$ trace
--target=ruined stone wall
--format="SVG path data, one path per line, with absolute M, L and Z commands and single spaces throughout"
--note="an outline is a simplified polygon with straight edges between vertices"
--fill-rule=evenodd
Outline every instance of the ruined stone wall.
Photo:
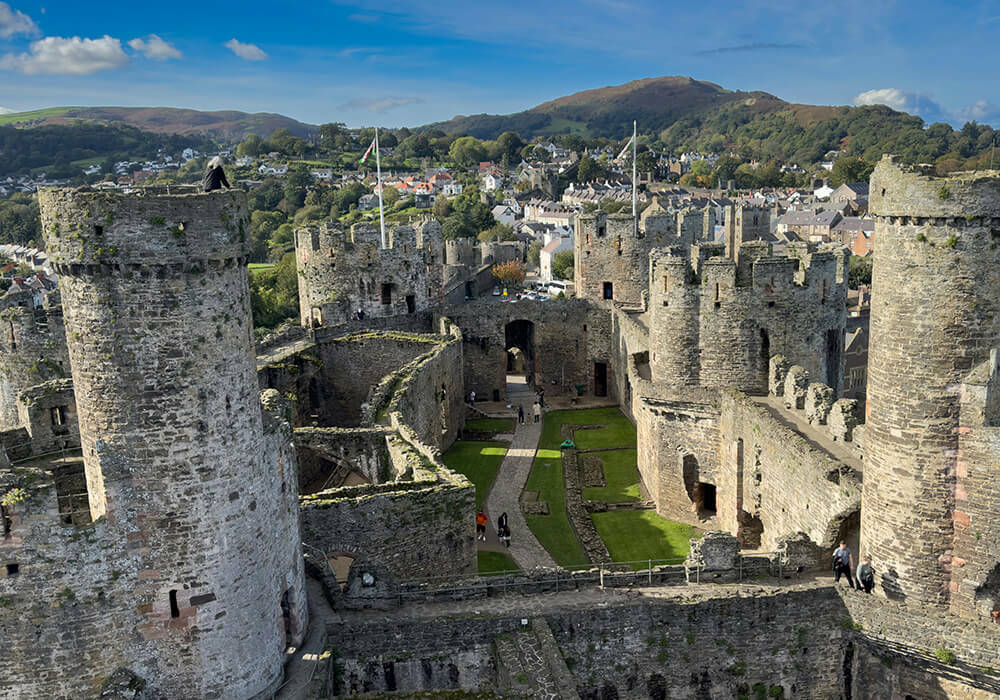
M 305 628 L 297 511 L 284 494 L 297 488 L 294 459 L 271 442 L 262 417 L 255 374 L 246 264 L 248 218 L 242 193 L 124 195 L 84 190 L 43 190 L 39 195 L 48 253 L 60 278 L 92 517 L 106 519 L 105 541 L 125 553 L 104 563 L 130 572 L 129 593 L 116 597 L 113 605 L 137 612 L 126 652 L 117 661 L 147 681 L 149 691 L 166 696 L 253 696 L 271 691 L 281 681 L 285 642 L 297 643 Z M 208 548 L 205 542 L 224 542 L 225 546 Z M 285 640 L 286 623 L 293 637 Z
M 39 455 L 58 450 L 80 448 L 80 433 L 72 380 L 66 378 L 48 381 L 20 392 L 18 403 L 19 423 L 26 429 L 31 441 L 31 449 L 34 454 Z
M 389 231 L 389 247 L 382 250 L 379 229 L 365 224 L 354 225 L 348 233 L 333 225 L 325 224 L 296 231 L 296 258 L 299 277 L 300 316 L 303 326 L 335 325 L 348 320 L 361 309 L 370 318 L 408 314 L 427 310 L 441 302 L 444 255 L 440 224 L 432 220 L 414 226 L 396 226 Z
M 696 385 L 719 388 L 733 386 L 749 393 L 766 394 L 769 356 L 780 352 L 807 369 L 811 376 L 838 390 L 842 385 L 843 330 L 846 323 L 847 257 L 842 247 L 794 257 L 770 257 L 767 244 L 748 244 L 741 250 L 740 267 L 722 255 L 722 245 L 693 246 L 688 252 L 677 249 L 655 253 L 650 259 L 650 346 L 653 381 L 667 386 Z
M 542 649 L 541 666 L 564 664 L 570 674 L 566 678 L 581 698 L 755 697 L 757 685 L 766 693 L 783 692 L 783 697 L 826 699 L 837 696 L 840 686 L 843 604 L 831 590 L 785 591 L 765 590 L 746 598 L 730 593 L 714 598 L 704 589 L 683 599 L 649 598 L 584 610 L 568 605 L 533 614 L 459 615 L 430 619 L 401 616 L 391 623 L 355 616 L 331 632 L 341 668 L 339 693 L 461 689 L 483 693 L 502 689 L 500 668 L 515 661 L 503 655 L 511 642 L 541 626 L 547 629 L 557 649 Z M 522 616 L 528 619 L 528 627 L 521 626 Z M 747 626 L 748 618 L 762 622 Z M 544 658 L 550 652 L 558 658 Z
M 719 438 L 720 442 L 719 525 L 733 533 L 740 533 L 747 516 L 758 519 L 763 528 L 760 544 L 765 551 L 774 551 L 779 539 L 798 532 L 804 532 L 818 548 L 819 562 L 825 565 L 842 534 L 841 527 L 850 517 L 856 517 L 861 505 L 861 474 L 791 428 L 786 420 L 773 409 L 731 389 L 722 393 L 720 399 Z
M 951 556 L 956 530 L 966 528 L 996 538 L 996 520 L 972 521 L 964 500 L 957 500 L 956 481 L 960 398 L 958 384 L 975 366 L 986 359 L 1000 337 L 1000 297 L 995 272 L 1000 264 L 1000 179 L 995 172 L 959 173 L 941 179 L 917 168 L 905 168 L 888 155 L 878 164 L 871 180 L 870 210 L 875 214 L 878 244 L 874 256 L 868 390 L 868 421 L 865 438 L 866 462 L 862 539 L 881 575 L 880 588 L 889 596 L 919 604 L 948 605 L 953 564 Z M 982 493 L 982 503 L 1000 504 L 996 497 Z
M 638 398 L 637 386 L 641 381 L 650 379 L 649 366 L 649 348 L 648 332 L 643 324 L 645 316 L 641 314 L 631 313 L 615 304 L 610 315 L 611 333 L 610 350 L 610 367 L 609 374 L 613 377 L 615 388 L 614 396 L 618 399 L 621 410 L 635 423 Z
M 60 297 L 57 292 L 46 294 L 43 307 L 34 308 L 32 291 L 7 293 L 0 298 L 0 428 L 12 428 L 19 425 L 17 396 L 22 390 L 49 380 L 69 376 L 69 360 Z
M 997 467 L 1000 463 L 1000 415 L 996 411 L 1000 394 L 1000 368 L 998 364 L 998 353 L 994 352 L 989 359 L 974 370 L 961 386 L 960 402 L 959 449 L 956 455 L 955 494 L 956 505 L 954 547 L 951 582 L 951 611 L 964 617 L 992 621 L 993 611 L 1000 611 L 1000 514 L 997 509 Z
M 611 383 L 610 308 L 602 304 L 593 304 L 580 300 L 523 301 L 513 304 L 484 300 L 444 308 L 441 312 L 461 328 L 464 344 L 465 392 L 476 391 L 478 399 L 491 400 L 495 394 L 501 399 L 506 397 L 506 326 L 513 321 L 526 321 L 533 324 L 535 385 L 544 383 L 546 392 L 557 394 L 575 393 L 575 385 L 582 384 L 586 393 L 594 393 L 594 363 L 601 362 L 608 366 L 610 397 L 613 390 Z
M 640 389 L 641 397 L 638 402 L 636 418 L 638 450 L 638 467 L 643 484 L 656 505 L 657 512 L 667 518 L 704 527 L 713 527 L 714 515 L 697 511 L 693 483 L 709 483 L 721 488 L 719 481 L 719 416 L 715 392 L 692 390 L 683 398 L 662 399 L 648 396 Z M 695 472 L 685 479 L 685 458 L 689 472 L 695 467 Z

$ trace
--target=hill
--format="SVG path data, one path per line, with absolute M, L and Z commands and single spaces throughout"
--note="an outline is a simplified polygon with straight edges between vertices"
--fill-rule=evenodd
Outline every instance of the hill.
M 873 160 L 890 151 L 914 162 L 930 162 L 954 151 L 962 158 L 978 155 L 993 133 L 988 127 L 977 127 L 961 138 L 948 124 L 935 124 L 926 128 L 921 118 L 882 106 L 826 106 L 789 103 L 769 93 L 727 90 L 716 84 L 678 75 L 633 81 L 622 85 L 587 90 L 540 104 L 528 110 L 514 114 L 458 116 L 450 120 L 419 127 L 418 131 L 436 129 L 451 134 L 465 134 L 489 140 L 506 131 L 515 131 L 524 139 L 570 135 L 593 138 L 625 139 L 631 132 L 633 119 L 637 120 L 640 133 L 646 142 L 656 142 L 668 151 L 693 150 L 708 152 L 735 150 L 748 158 L 812 164 L 818 162 L 831 149 Z
M 33 111 L 0 115 L 0 125 L 31 126 L 62 125 L 83 122 L 94 122 L 102 124 L 123 124 L 154 133 L 185 136 L 202 135 L 226 142 L 238 142 L 252 132 L 266 138 L 277 129 L 286 129 L 293 135 L 301 138 L 308 137 L 316 131 L 316 127 L 279 114 L 265 113 L 248 113 L 230 110 L 209 112 L 190 109 L 159 107 L 143 108 L 121 107 L 55 107 Z

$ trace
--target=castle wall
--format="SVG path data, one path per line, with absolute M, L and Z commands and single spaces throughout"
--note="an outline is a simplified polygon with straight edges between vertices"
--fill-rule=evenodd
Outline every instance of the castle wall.
M 734 387 L 752 394 L 766 394 L 768 359 L 778 352 L 806 368 L 812 377 L 838 390 L 842 385 L 843 332 L 846 322 L 846 256 L 841 249 L 807 254 L 800 261 L 787 257 L 769 257 L 767 247 L 745 246 L 740 261 L 741 271 L 733 261 L 721 256 L 721 245 L 691 247 L 690 259 L 678 249 L 654 253 L 650 259 L 650 331 L 653 381 L 659 385 L 678 386 Z M 753 253 L 766 253 L 753 259 Z
M 270 436 L 261 414 L 254 364 L 246 264 L 248 222 L 243 195 L 238 192 L 136 196 L 80 190 L 45 190 L 39 194 L 48 253 L 60 278 L 91 513 L 107 522 L 105 537 L 127 552 L 104 566 L 125 568 L 131 578 L 129 592 L 115 599 L 115 605 L 137 611 L 128 649 L 117 661 L 148 681 L 147 691 L 166 696 L 251 697 L 272 691 L 282 679 L 285 643 L 297 643 L 304 632 L 305 612 L 297 512 L 284 494 L 297 490 L 294 456 Z
M 779 687 L 784 697 L 826 699 L 837 695 L 840 687 L 843 604 L 830 589 L 801 591 L 761 591 L 746 597 L 723 593 L 712 599 L 707 590 L 688 593 L 688 600 L 648 597 L 632 602 L 580 609 L 553 607 L 542 615 L 455 615 L 433 619 L 401 615 L 388 622 L 353 615 L 330 633 L 343 669 L 339 692 L 372 692 L 453 689 L 486 692 L 499 686 L 497 652 L 526 635 L 538 638 L 544 667 L 561 680 L 553 665 L 568 669 L 569 690 L 584 698 L 624 698 L 753 697 L 759 684 L 765 693 Z M 516 665 L 516 660 L 501 655 L 498 663 Z M 553 642 L 551 649 L 540 641 L 545 635 Z M 521 617 L 529 617 L 528 627 L 521 626 Z M 744 623 L 749 619 L 760 621 L 752 626 Z
M 464 345 L 463 351 L 465 395 L 474 389 L 481 400 L 506 397 L 506 326 L 514 321 L 526 321 L 532 323 L 534 380 L 536 385 L 544 384 L 546 392 L 557 394 L 575 393 L 577 384 L 583 385 L 585 392 L 592 394 L 594 390 L 594 363 L 603 363 L 608 366 L 608 397 L 615 397 L 611 366 L 611 324 L 609 307 L 577 300 L 521 301 L 513 304 L 484 300 L 444 308 L 441 312 L 461 328 Z
M 51 380 L 22 391 L 19 395 L 18 405 L 19 423 L 26 429 L 31 442 L 31 449 L 36 454 L 43 454 L 54 451 L 80 447 L 80 438 L 78 416 L 74 396 L 72 381 L 67 378 Z
M 952 566 L 950 607 L 952 612 L 967 618 L 992 621 L 994 612 L 1000 613 L 1000 513 L 996 483 L 1000 452 L 1000 368 L 995 354 L 972 372 L 962 385 L 960 395 L 959 447 L 956 456 L 955 479 L 955 529 Z
M 19 425 L 17 396 L 21 391 L 46 381 L 69 376 L 69 361 L 59 293 L 47 293 L 43 307 L 34 308 L 32 292 L 14 292 L 0 297 L 0 428 L 12 428 Z
M 959 173 L 944 179 L 900 166 L 897 160 L 885 156 L 872 175 L 870 209 L 876 217 L 874 264 L 868 378 L 868 423 L 865 436 L 866 470 L 861 540 L 880 573 L 879 589 L 891 597 L 919 604 L 947 605 L 952 577 L 954 535 L 963 528 L 995 538 L 995 520 L 973 522 L 956 490 L 960 396 L 957 386 L 1000 339 L 1000 296 L 996 276 L 1000 263 L 996 231 L 1000 229 L 1000 180 L 995 173 Z
M 759 546 L 766 551 L 774 551 L 780 538 L 799 532 L 805 533 L 818 548 L 819 563 L 826 567 L 830 555 L 844 534 L 840 528 L 849 518 L 856 517 L 861 505 L 861 474 L 789 427 L 785 420 L 774 410 L 736 391 L 723 391 L 720 397 L 719 441 L 720 455 L 718 501 L 720 526 L 729 532 L 740 533 L 749 517 L 758 519 L 763 529 Z
M 606 282 L 612 284 L 612 297 L 615 301 L 631 305 L 640 305 L 648 284 L 646 260 L 655 241 L 653 237 L 637 237 L 633 231 L 634 223 L 631 215 L 621 214 L 606 215 L 602 210 L 578 217 L 574 242 L 575 290 L 578 298 L 597 300 L 606 298 L 604 288 Z
M 404 315 L 425 311 L 440 302 L 442 291 L 442 265 L 444 261 L 440 225 L 435 220 L 412 226 L 397 226 L 389 231 L 390 247 L 382 250 L 380 230 L 367 225 L 355 225 L 348 233 L 326 224 L 296 231 L 296 259 L 299 278 L 300 320 L 304 326 L 334 325 L 350 320 L 360 309 L 369 318 Z

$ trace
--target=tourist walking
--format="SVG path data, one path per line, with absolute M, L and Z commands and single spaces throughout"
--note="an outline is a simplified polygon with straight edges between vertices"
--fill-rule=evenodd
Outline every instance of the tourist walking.
M 476 400 L 476 391 L 472 390 L 469 395 L 470 402 L 474 407 Z
M 848 583 L 851 588 L 855 587 L 852 571 L 854 567 L 852 554 L 845 542 L 840 542 L 839 547 L 833 552 L 833 566 L 835 578 L 835 582 L 839 582 L 841 575 L 846 575 Z
M 539 423 L 542 413 L 541 404 L 537 402 L 534 405 L 534 423 Z
M 519 424 L 524 424 L 525 420 L 524 419 L 524 410 L 523 405 L 519 405 L 518 408 L 518 420 Z
M 544 407 L 544 395 L 545 391 L 543 386 L 538 386 L 538 401 L 540 406 Z
M 871 557 L 866 555 L 863 559 L 856 572 L 857 576 L 858 589 L 863 590 L 868 594 L 872 593 L 875 583 L 874 574 L 874 570 L 871 564 Z
M 486 526 L 488 522 L 488 518 L 481 509 L 476 516 L 476 528 L 477 540 L 486 541 Z
M 502 543 L 508 548 L 510 547 L 510 529 L 508 525 L 504 525 L 500 533 L 499 538 Z
M 503 512 L 500 516 L 497 521 L 497 529 L 498 539 L 502 539 L 504 529 L 507 525 L 508 519 L 507 513 Z

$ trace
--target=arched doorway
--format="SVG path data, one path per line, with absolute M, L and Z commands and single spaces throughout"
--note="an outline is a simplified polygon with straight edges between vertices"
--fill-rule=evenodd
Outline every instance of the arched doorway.
M 533 392 L 535 381 L 535 361 L 534 328 L 533 322 L 525 320 L 515 320 L 505 325 L 505 358 L 506 388 L 508 399 L 513 394 Z

